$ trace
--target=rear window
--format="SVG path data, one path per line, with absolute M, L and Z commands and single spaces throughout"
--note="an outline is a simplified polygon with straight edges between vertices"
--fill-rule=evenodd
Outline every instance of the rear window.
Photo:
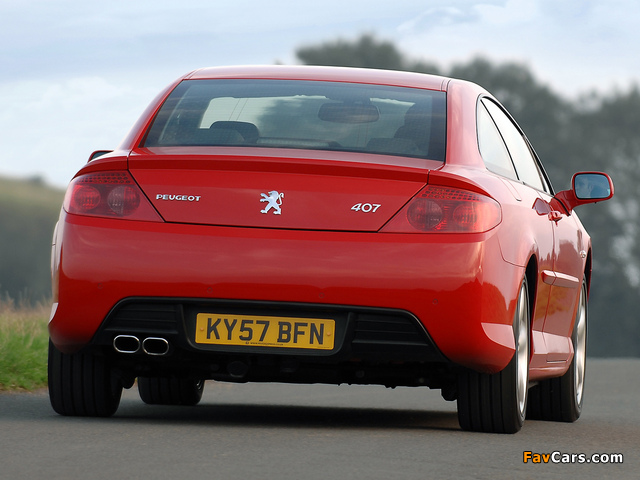
M 445 155 L 446 98 L 444 92 L 409 88 L 330 82 L 278 80 L 188 80 L 178 85 L 165 102 L 151 126 L 143 146 L 148 147 L 173 146 L 227 146 L 288 148 L 345 151 L 404 156 L 444 161 Z

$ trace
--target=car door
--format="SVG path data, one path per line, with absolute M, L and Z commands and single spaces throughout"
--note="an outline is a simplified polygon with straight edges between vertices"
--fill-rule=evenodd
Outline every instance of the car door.
M 579 226 L 575 212 L 568 216 L 565 212 L 555 212 L 550 213 L 554 218 L 554 243 L 553 276 L 543 272 L 543 280 L 548 283 L 552 283 L 546 320 L 543 329 L 548 352 L 547 362 L 564 362 L 570 359 L 571 351 L 571 335 L 576 304 L 580 291 L 584 274 L 584 260 L 587 250 L 582 248 L 583 243 L 582 230 Z M 551 197 L 547 196 L 545 200 L 549 201 Z
M 583 241 L 579 236 L 582 231 L 577 228 L 575 216 L 555 211 L 551 208 L 552 189 L 532 148 L 522 132 L 497 104 L 487 99 L 483 99 L 483 103 L 493 118 L 508 148 L 519 181 L 528 188 L 518 190 L 525 196 L 524 206 L 531 205 L 537 216 L 534 222 L 539 252 L 539 267 L 538 290 L 532 327 L 534 336 L 542 334 L 546 362 L 562 362 L 567 360 L 571 352 L 570 335 L 575 300 L 582 277 L 579 247 Z M 534 356 L 540 352 L 540 342 L 536 342 L 534 337 Z

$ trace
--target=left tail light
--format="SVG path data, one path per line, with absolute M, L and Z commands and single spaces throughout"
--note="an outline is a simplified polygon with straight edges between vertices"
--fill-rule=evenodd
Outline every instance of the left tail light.
M 456 188 L 440 186 L 427 186 L 396 214 L 381 231 L 391 233 L 481 233 L 493 229 L 501 222 L 501 208 L 498 202 L 487 196 L 478 193 Z
M 80 215 L 146 221 L 162 222 L 161 218 L 128 172 L 124 171 L 106 172 L 92 173 L 79 176 L 72 180 L 66 192 L 63 207 L 69 213 Z

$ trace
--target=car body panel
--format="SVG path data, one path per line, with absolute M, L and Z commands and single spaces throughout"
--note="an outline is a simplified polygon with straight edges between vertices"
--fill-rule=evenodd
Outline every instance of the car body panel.
M 356 305 L 409 310 L 421 319 L 446 356 L 459 362 L 491 370 L 502 369 L 512 354 L 512 338 L 504 337 L 493 324 L 510 326 L 513 302 L 509 302 L 513 279 L 522 273 L 522 268 L 497 268 L 492 272 L 478 272 L 487 248 L 498 254 L 499 248 L 493 235 L 478 235 L 474 242 L 440 241 L 427 244 L 432 256 L 424 257 L 425 241 L 416 234 L 379 234 L 300 231 L 181 225 L 118 221 L 98 222 L 64 214 L 62 263 L 58 276 L 67 288 L 60 292 L 56 314 L 50 325 L 52 338 L 60 348 L 76 349 L 89 341 L 110 309 L 121 299 L 129 297 L 170 297 L 242 299 L 257 301 L 321 303 L 341 305 Z M 97 245 L 104 254 L 88 261 Z M 425 273 L 432 272 L 433 283 L 424 281 Z M 466 332 L 464 349 L 460 346 L 462 330 Z M 487 355 L 488 344 L 493 344 L 493 355 Z M 461 295 L 469 301 L 459 302 Z M 422 301 L 413 300 L 417 295 Z
M 342 162 L 304 163 L 294 157 L 283 162 L 282 158 L 291 155 L 287 151 L 265 152 L 273 157 L 250 157 L 202 155 L 198 157 L 181 154 L 180 166 L 172 160 L 177 154 L 149 152 L 146 148 L 144 153 L 136 151 L 129 159 L 130 171 L 165 221 L 172 222 L 252 227 L 333 230 L 377 231 L 411 198 L 427 183 L 428 171 L 425 166 L 438 163 L 421 160 L 423 168 L 409 167 L 399 170 L 398 166 L 372 165 Z M 268 193 L 275 190 L 283 195 L 279 201 L 282 206 L 269 210 Z M 351 208 L 358 203 L 372 204 L 371 211 L 360 213 Z M 312 183 L 306 180 L 311 175 Z
M 62 211 L 54 237 L 52 256 L 54 300 L 49 328 L 54 345 L 67 354 L 92 347 L 108 319 L 122 303 L 135 299 L 206 305 L 229 302 L 254 314 L 278 305 L 292 314 L 319 310 L 372 309 L 400 312 L 414 319 L 442 357 L 420 368 L 446 363 L 451 369 L 466 368 L 488 373 L 502 372 L 516 351 L 512 326 L 523 277 L 531 284 L 530 380 L 559 376 L 567 370 L 573 355 L 571 336 L 581 284 L 590 280 L 591 240 L 573 211 L 560 212 L 562 198 L 488 171 L 479 152 L 476 115 L 480 98 L 494 98 L 482 88 L 469 82 L 419 74 L 335 68 L 275 67 L 202 68 L 177 80 L 159 94 L 116 150 L 91 160 L 75 176 L 107 171 L 127 171 L 158 214 L 158 220 L 141 221 L 87 216 Z M 145 147 L 144 140 L 164 101 L 182 81 L 201 79 L 288 79 L 408 87 L 446 92 L 446 161 L 342 151 L 228 146 Z M 426 187 L 439 186 L 473 193 L 499 204 L 500 220 L 486 231 L 470 233 L 400 233 L 394 229 L 411 201 Z M 195 328 L 195 316 L 187 311 L 180 327 L 188 337 Z M 291 355 L 290 350 L 275 348 L 269 355 Z M 246 347 L 247 354 L 262 355 L 262 348 Z M 190 337 L 186 348 L 202 353 Z

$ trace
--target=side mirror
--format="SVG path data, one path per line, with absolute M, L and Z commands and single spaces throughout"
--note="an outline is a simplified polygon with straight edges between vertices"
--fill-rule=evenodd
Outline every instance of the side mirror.
M 572 180 L 572 188 L 578 200 L 605 200 L 611 198 L 613 194 L 613 185 L 611 180 L 607 175 L 599 173 L 577 173 Z
M 581 172 L 575 174 L 572 179 L 572 189 L 562 191 L 556 194 L 553 200 L 561 204 L 569 215 L 575 207 L 590 203 L 595 203 L 610 199 L 614 194 L 614 187 L 612 179 L 606 173 L 596 172 Z

